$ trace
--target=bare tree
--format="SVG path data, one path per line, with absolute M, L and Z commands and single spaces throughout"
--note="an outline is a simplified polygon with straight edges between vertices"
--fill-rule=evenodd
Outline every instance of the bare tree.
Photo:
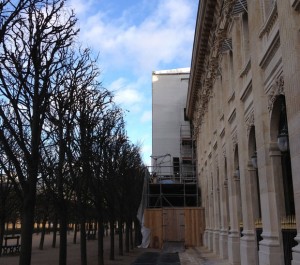
M 39 167 L 41 143 L 43 136 L 42 132 L 46 114 L 49 108 L 49 101 L 55 87 L 55 76 L 62 67 L 66 49 L 72 44 L 77 32 L 75 28 L 76 19 L 72 13 L 67 15 L 63 10 L 64 1 L 59 0 L 45 1 L 22 1 L 28 5 L 22 5 L 22 15 L 15 15 L 14 22 L 5 30 L 0 47 L 0 95 L 1 99 L 0 110 L 1 125 L 0 132 L 0 144 L 6 155 L 12 163 L 19 189 L 19 193 L 23 199 L 22 215 L 21 246 L 20 265 L 29 265 L 31 261 L 32 237 L 36 196 L 36 185 L 39 172 Z
M 104 265 L 103 248 L 104 222 L 104 216 L 107 211 L 107 202 L 105 194 L 107 190 L 108 186 L 106 186 L 107 180 L 106 175 L 108 171 L 107 170 L 105 159 L 108 158 L 106 154 L 108 149 L 113 147 L 113 143 L 118 132 L 123 125 L 122 111 L 115 105 L 111 104 L 111 107 L 105 109 L 100 113 L 99 120 L 95 128 L 95 134 L 92 151 L 93 153 L 93 158 L 91 161 L 92 169 L 93 173 L 89 188 L 92 195 L 92 199 L 96 208 L 98 217 L 98 265 Z

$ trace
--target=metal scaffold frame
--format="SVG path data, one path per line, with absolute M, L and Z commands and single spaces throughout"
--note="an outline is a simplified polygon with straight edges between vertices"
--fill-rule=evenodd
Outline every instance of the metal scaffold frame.
M 197 207 L 199 203 L 198 187 L 197 180 L 195 162 L 195 142 L 192 136 L 190 125 L 182 125 L 180 128 L 180 158 L 173 157 L 173 161 L 171 154 L 167 154 L 156 156 L 152 156 L 153 162 L 153 166 L 149 167 L 150 177 L 148 181 L 147 194 L 148 201 L 147 202 L 147 207 L 150 208 L 175 207 Z

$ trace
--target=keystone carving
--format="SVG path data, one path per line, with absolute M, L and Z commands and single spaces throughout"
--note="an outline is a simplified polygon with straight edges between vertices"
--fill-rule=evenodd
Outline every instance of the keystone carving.
M 270 113 L 273 109 L 274 103 L 276 99 L 279 95 L 284 95 L 284 80 L 283 76 L 281 76 L 277 78 L 275 82 L 272 86 L 268 97 L 268 109 Z

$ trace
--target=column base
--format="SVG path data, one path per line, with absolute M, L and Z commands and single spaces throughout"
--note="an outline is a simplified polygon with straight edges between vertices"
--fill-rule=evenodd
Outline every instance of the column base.
M 220 258 L 224 259 L 228 259 L 228 231 L 226 230 L 221 230 L 220 235 L 219 245 L 220 255 L 219 253 L 220 257 Z
M 290 264 L 295 265 L 300 265 L 300 235 L 298 234 L 295 239 L 298 243 L 299 244 L 295 246 L 292 250 L 293 251 L 292 255 L 293 259 L 292 257 L 292 263 Z
M 217 255 L 219 255 L 219 232 L 220 234 L 219 230 L 214 230 L 213 235 L 213 252 Z
M 269 264 L 276 265 L 280 265 L 284 264 L 284 259 L 282 247 L 279 242 L 279 241 L 278 237 L 262 234 L 263 239 L 259 244 L 259 265 L 271 265 Z
M 233 265 L 240 265 L 240 234 L 237 232 L 233 232 L 231 231 L 228 238 L 228 259 L 230 264 Z
M 211 251 L 213 251 L 213 241 L 214 235 L 213 230 L 209 230 L 209 244 L 208 249 Z
M 241 256 L 241 264 L 244 265 L 258 265 L 258 252 L 256 239 L 255 235 L 253 231 L 245 231 L 244 229 L 243 234 L 245 236 L 241 237 L 240 244 L 240 253 L 242 253 Z
M 207 249 L 208 247 L 208 231 L 209 230 L 205 229 L 203 237 L 203 244 Z

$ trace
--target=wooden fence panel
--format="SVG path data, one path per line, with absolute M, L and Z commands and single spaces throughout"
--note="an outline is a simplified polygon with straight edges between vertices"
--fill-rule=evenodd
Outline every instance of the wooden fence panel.
M 203 235 L 205 226 L 204 209 L 200 208 L 191 207 L 189 208 L 166 208 L 146 209 L 144 218 L 146 227 L 151 229 L 151 233 L 150 237 L 151 239 L 150 248 L 162 248 L 163 241 L 185 241 L 185 247 L 203 246 Z
M 151 229 L 150 239 L 151 237 L 150 246 L 152 248 L 162 248 L 163 240 L 163 235 L 162 216 L 162 209 L 145 209 L 144 218 L 144 226 Z
M 185 208 L 185 243 L 186 247 L 190 247 L 201 246 L 203 245 L 203 235 L 205 226 L 204 209 L 202 208 Z

